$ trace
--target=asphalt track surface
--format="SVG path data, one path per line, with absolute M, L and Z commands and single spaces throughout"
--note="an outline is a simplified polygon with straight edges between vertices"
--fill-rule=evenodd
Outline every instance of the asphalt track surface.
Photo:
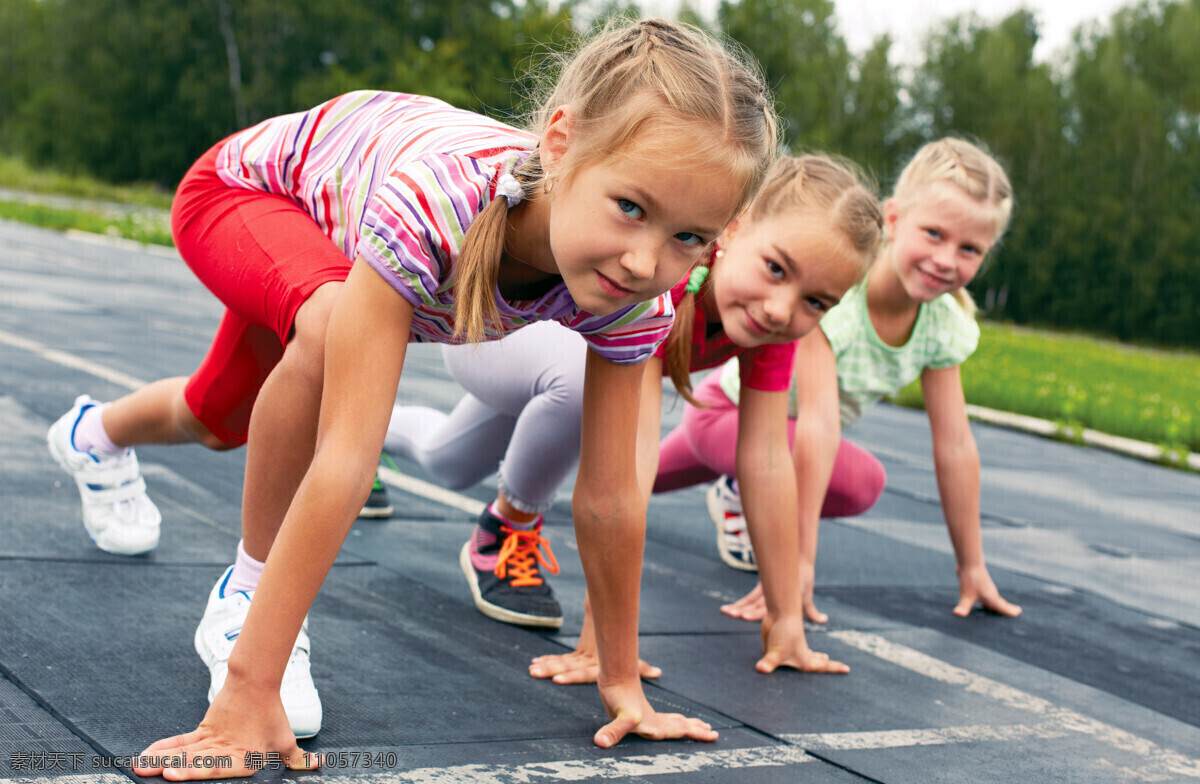
M 569 650 L 581 625 L 583 586 L 565 495 L 547 521 L 563 572 L 551 580 L 567 612 L 562 633 L 546 634 L 498 624 L 476 613 L 456 559 L 476 511 L 496 490 L 488 483 L 460 494 L 433 493 L 413 465 L 388 476 L 397 513 L 390 521 L 358 521 L 312 610 L 313 671 L 325 705 L 324 729 L 306 748 L 333 754 L 321 773 L 261 772 L 257 780 L 432 783 L 679 782 L 1200 782 L 1200 483 L 1195 475 L 975 424 L 983 462 L 984 539 L 992 573 L 1005 596 L 1025 607 L 1015 621 L 981 613 L 955 619 L 956 580 L 931 468 L 928 428 L 921 413 L 880 406 L 848 434 L 881 457 L 889 473 L 888 491 L 869 515 L 823 524 L 816 596 L 830 623 L 809 626 L 811 644 L 852 666 L 848 676 L 753 672 L 760 648 L 757 626 L 724 618 L 716 608 L 753 587 L 754 578 L 721 565 L 700 488 L 657 497 L 650 507 L 643 587 L 641 655 L 666 670 L 646 691 L 656 708 L 703 716 L 721 731 L 716 743 L 626 741 L 607 751 L 590 742 L 604 715 L 594 686 L 561 687 L 529 678 L 525 666 L 533 656 Z M 122 760 L 154 739 L 192 729 L 204 714 L 208 675 L 192 648 L 192 635 L 209 589 L 232 558 L 237 541 L 243 453 L 212 453 L 196 446 L 139 449 L 146 480 L 165 518 L 161 545 L 147 557 L 123 558 L 99 552 L 82 531 L 76 489 L 46 453 L 44 432 L 81 391 L 109 400 L 146 381 L 193 370 L 219 318 L 218 305 L 175 257 L 0 222 L 0 781 L 120 782 L 132 777 Z M 448 409 L 459 396 L 432 346 L 414 346 L 397 397 Z M 665 428 L 678 421 L 678 405 L 664 412 Z

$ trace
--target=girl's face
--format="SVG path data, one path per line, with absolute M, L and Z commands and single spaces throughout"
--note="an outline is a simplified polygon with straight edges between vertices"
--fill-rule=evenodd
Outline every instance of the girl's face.
M 639 155 L 637 138 L 630 143 L 631 149 L 577 168 L 568 178 L 557 177 L 572 145 L 577 144 L 570 107 L 558 109 L 542 139 L 542 159 L 554 187 L 546 197 L 549 264 L 563 279 L 576 303 L 589 314 L 604 315 L 666 293 L 707 252 L 733 214 L 740 194 L 727 169 L 694 161 L 687 139 L 653 139 L 655 155 Z
M 965 286 L 973 279 L 995 241 L 996 228 L 994 214 L 956 185 L 942 181 L 926 186 L 903 207 L 892 198 L 884 204 L 884 220 L 891 242 L 890 259 L 899 281 L 910 298 L 919 302 L 928 302 L 943 294 Z
M 733 212 L 737 196 L 726 172 L 712 168 L 697 168 L 617 155 L 579 170 L 568 182 L 556 184 L 550 195 L 549 244 L 559 272 L 577 304 L 590 313 L 602 315 L 667 292 L 707 252 Z
M 737 345 L 747 348 L 770 343 L 784 343 L 799 339 L 815 327 L 822 316 L 836 304 L 861 275 L 861 261 L 849 242 L 829 226 L 828 217 L 820 213 L 794 214 L 777 214 L 755 221 L 744 215 L 730 225 L 720 239 L 723 254 L 714 267 L 706 301 L 709 313 L 717 312 L 727 337 Z

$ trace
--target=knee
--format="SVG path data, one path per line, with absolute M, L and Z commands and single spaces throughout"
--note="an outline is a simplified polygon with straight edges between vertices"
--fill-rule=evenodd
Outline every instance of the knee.
M 562 416 L 569 416 L 581 422 L 584 391 L 584 382 L 582 368 L 577 372 L 564 372 L 548 380 L 544 388 L 536 393 L 549 405 L 560 412 Z
M 856 516 L 864 513 L 874 506 L 882 494 L 886 485 L 886 472 L 882 464 L 877 461 L 873 461 L 862 467 L 860 472 L 844 500 L 849 509 L 843 516 Z
M 244 444 L 240 443 L 229 443 L 224 441 L 204 428 L 203 432 L 197 434 L 197 442 L 208 449 L 219 452 L 232 450 L 238 448 Z
M 243 446 L 244 441 L 228 442 L 214 434 L 192 411 L 181 394 L 174 405 L 175 426 L 176 430 L 187 434 L 191 441 L 213 451 L 227 451 Z
M 430 450 L 421 449 L 416 456 L 418 461 L 424 469 L 434 476 L 440 485 L 451 490 L 460 490 L 470 487 L 483 479 L 485 475 L 478 475 L 469 468 L 468 461 L 461 460 L 461 455 L 444 454 L 436 450 Z

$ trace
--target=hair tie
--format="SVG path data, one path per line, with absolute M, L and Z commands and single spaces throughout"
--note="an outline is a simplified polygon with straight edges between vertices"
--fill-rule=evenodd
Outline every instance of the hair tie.
M 710 271 L 708 266 L 701 265 L 696 267 L 691 271 L 687 285 L 685 290 L 690 293 L 697 294 L 703 285 Z
M 496 191 L 497 195 L 502 195 L 506 198 L 508 208 L 510 209 L 518 205 L 525 195 L 524 189 L 522 186 L 511 173 L 505 173 L 500 176 L 497 181 Z

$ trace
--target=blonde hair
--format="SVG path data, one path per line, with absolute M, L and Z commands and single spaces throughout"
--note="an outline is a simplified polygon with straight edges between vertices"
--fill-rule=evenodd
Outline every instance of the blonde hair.
M 555 176 L 567 181 L 582 168 L 637 145 L 639 153 L 653 154 L 682 138 L 689 140 L 689 163 L 722 167 L 737 186 L 738 199 L 728 218 L 736 216 L 760 188 L 771 167 L 778 141 L 778 125 L 769 91 L 756 64 L 732 44 L 723 45 L 698 28 L 654 19 L 618 25 L 614 23 L 582 45 L 574 56 L 561 55 L 562 71 L 526 124 L 531 133 L 541 136 L 558 106 L 572 107 L 572 143 Z M 456 266 L 455 335 L 473 343 L 484 339 L 488 326 L 499 322 L 499 316 L 494 299 L 506 229 L 507 199 L 495 198 L 479 214 L 468 229 Z M 513 172 L 528 198 L 538 198 L 546 183 L 538 149 Z
M 901 172 L 892 196 L 900 205 L 907 205 L 918 199 L 923 188 L 935 182 L 951 182 L 976 201 L 992 210 L 996 227 L 994 239 L 997 243 L 1008 227 L 1014 203 L 1012 187 L 1003 167 L 980 145 L 959 138 L 948 137 L 923 145 Z M 954 291 L 953 295 L 968 316 L 974 317 L 977 311 L 974 300 L 964 286 Z
M 782 214 L 797 215 L 814 211 L 826 219 L 830 232 L 838 232 L 852 250 L 858 266 L 857 279 L 864 277 L 877 255 L 882 236 L 883 218 L 879 201 L 869 180 L 854 163 L 822 154 L 809 154 L 796 157 L 784 157 L 778 161 L 768 182 L 747 211 L 743 220 L 750 222 L 765 220 Z M 692 336 L 695 316 L 694 293 L 688 292 L 677 309 L 676 320 L 667 341 L 666 362 L 669 375 L 676 389 L 691 404 L 702 407 L 691 395 L 690 370 Z M 716 257 L 710 266 L 718 264 Z

